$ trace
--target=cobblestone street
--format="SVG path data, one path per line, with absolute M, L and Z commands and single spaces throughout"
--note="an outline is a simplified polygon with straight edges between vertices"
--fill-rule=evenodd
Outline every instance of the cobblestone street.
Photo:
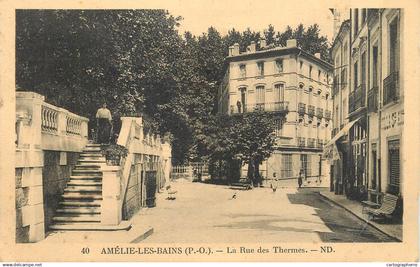
M 173 188 L 178 191 L 176 200 L 166 200 L 166 193 L 159 194 L 156 208 L 144 209 L 135 217 L 141 218 L 142 224 L 154 226 L 154 233 L 142 242 L 151 243 L 174 243 L 249 242 L 388 242 L 393 240 L 382 233 L 367 225 L 356 217 L 343 209 L 328 202 L 319 195 L 318 191 L 327 189 L 306 188 L 299 190 L 292 188 L 278 188 L 275 193 L 269 188 L 258 188 L 248 191 L 237 191 L 230 189 L 226 186 L 185 182 L 180 181 L 173 184 Z M 236 191 L 236 198 L 232 198 Z

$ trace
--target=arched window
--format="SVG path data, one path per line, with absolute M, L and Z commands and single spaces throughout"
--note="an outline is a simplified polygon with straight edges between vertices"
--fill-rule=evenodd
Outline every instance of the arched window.
M 275 102 L 284 102 L 284 84 L 282 83 L 277 83 L 279 84 L 275 84 L 274 87 Z
M 237 100 L 237 105 L 238 113 L 241 113 L 246 111 L 247 105 L 247 94 L 246 87 L 241 87 L 237 90 L 239 90 L 240 97 L 238 101 Z

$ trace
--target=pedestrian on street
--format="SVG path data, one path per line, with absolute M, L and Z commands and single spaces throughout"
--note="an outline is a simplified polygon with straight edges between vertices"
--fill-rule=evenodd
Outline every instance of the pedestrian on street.
M 96 114 L 97 124 L 97 138 L 98 138 L 97 142 L 101 144 L 105 144 L 109 143 L 111 130 L 112 128 L 112 118 L 111 113 L 109 109 L 107 109 L 107 104 L 103 103 L 102 107 L 98 109 Z
M 299 188 L 301 188 L 303 181 L 303 176 L 302 178 L 303 174 L 303 170 L 301 169 L 299 172 L 298 180 L 298 184 Z

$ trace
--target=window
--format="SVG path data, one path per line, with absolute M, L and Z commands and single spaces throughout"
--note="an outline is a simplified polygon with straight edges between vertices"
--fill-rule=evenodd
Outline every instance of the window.
M 342 61 L 344 66 L 347 64 L 348 58 L 348 47 L 347 43 L 344 44 L 343 53 L 343 57 Z
M 246 66 L 245 64 L 241 64 L 239 65 L 240 71 L 240 76 L 241 78 L 245 78 L 246 76 Z
M 388 191 L 395 194 L 399 193 L 400 181 L 400 141 L 398 140 L 393 140 L 388 142 L 388 176 L 389 186 Z
M 264 74 L 264 62 L 258 62 L 257 64 L 258 70 L 258 74 L 259 76 L 263 76 Z
M 282 136 L 283 125 L 284 121 L 281 119 L 276 119 L 275 122 L 275 133 L 276 137 L 278 137 Z
M 275 100 L 277 102 L 283 102 L 284 100 L 284 84 L 277 84 L 274 86 Z
M 303 90 L 304 86 L 304 84 L 302 83 L 299 84 L 299 89 L 302 90 Z
M 312 71 L 313 67 L 311 66 L 309 66 L 309 78 L 312 78 Z
M 389 74 L 390 74 L 399 70 L 399 46 L 398 29 L 397 18 L 396 18 L 390 23 L 389 28 Z
M 318 81 L 321 81 L 321 70 L 318 70 Z
M 258 109 L 264 109 L 265 97 L 265 87 L 261 85 L 256 87 L 256 104 Z
M 354 82 L 353 80 L 354 86 L 353 85 L 354 89 L 355 91 L 358 85 L 358 62 L 355 62 L 354 65 Z
M 301 170 L 303 170 L 303 174 L 305 178 L 306 177 L 310 175 L 308 171 L 309 168 L 308 163 L 308 155 L 306 154 L 301 154 L 300 156 L 301 166 Z
M 240 96 L 240 100 L 238 100 L 237 105 L 238 113 L 245 112 L 246 112 L 247 105 L 246 104 L 247 102 L 246 87 L 241 87 L 240 89 L 239 87 Z
M 373 46 L 372 51 L 372 69 L 372 83 L 373 87 L 377 87 L 378 85 L 378 46 Z
M 301 61 L 299 62 L 300 66 L 300 72 L 302 72 L 303 65 L 303 61 Z
M 361 84 L 364 85 L 366 84 L 366 52 L 363 52 L 361 60 Z
M 293 173 L 292 172 L 293 168 L 292 167 L 292 154 L 283 154 L 281 155 L 282 159 L 282 167 L 281 172 L 282 178 L 287 178 L 292 177 Z
M 278 59 L 275 61 L 276 67 L 276 69 L 278 73 L 284 72 L 283 71 L 283 59 Z

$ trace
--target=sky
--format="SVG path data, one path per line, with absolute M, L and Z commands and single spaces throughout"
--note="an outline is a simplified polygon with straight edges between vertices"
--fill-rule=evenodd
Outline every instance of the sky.
M 213 26 L 222 34 L 226 34 L 228 30 L 234 27 L 237 30 L 242 31 L 249 27 L 253 31 L 262 31 L 267 28 L 269 24 L 273 25 L 276 31 L 284 31 L 289 24 L 293 29 L 300 23 L 307 26 L 317 23 L 320 27 L 322 35 L 326 35 L 329 41 L 332 41 L 333 29 L 333 16 L 327 6 L 321 5 L 321 1 L 312 1 L 300 2 L 280 0 L 262 0 L 258 1 L 244 0 L 227 0 L 223 1 L 217 0 L 173 0 L 165 3 L 165 7 L 173 16 L 183 16 L 179 30 L 182 33 L 187 30 L 198 36 L 207 31 L 208 27 Z M 347 12 L 342 12 L 344 17 L 348 16 Z

